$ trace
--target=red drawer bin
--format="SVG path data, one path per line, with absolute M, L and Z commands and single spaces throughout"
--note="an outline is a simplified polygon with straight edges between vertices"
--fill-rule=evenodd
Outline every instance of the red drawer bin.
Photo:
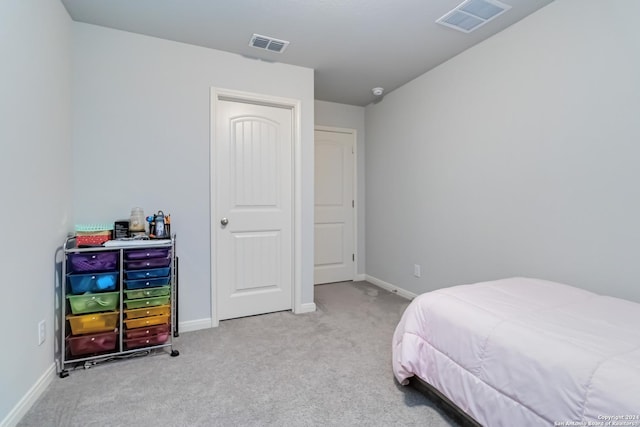
M 169 336 L 169 332 L 165 332 L 159 334 L 146 337 L 136 338 L 132 339 L 124 340 L 125 348 L 130 349 L 164 344 L 168 340 Z
M 136 339 L 145 338 L 156 335 L 164 334 L 169 332 L 169 324 L 163 324 L 144 328 L 138 328 L 127 330 L 125 332 L 125 338 L 128 340 Z
M 72 355 L 77 356 L 98 353 L 102 353 L 115 350 L 118 339 L 118 332 L 112 332 L 93 334 L 78 336 L 71 336 L 67 338 L 67 344 Z

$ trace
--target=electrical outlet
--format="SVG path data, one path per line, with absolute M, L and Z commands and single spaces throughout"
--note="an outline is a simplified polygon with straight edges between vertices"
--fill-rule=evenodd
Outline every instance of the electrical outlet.
M 44 342 L 46 338 L 46 322 L 45 320 L 41 320 L 38 324 L 38 345 L 42 345 Z
M 414 275 L 416 278 L 420 278 L 421 276 L 421 266 L 417 264 L 414 264 Z

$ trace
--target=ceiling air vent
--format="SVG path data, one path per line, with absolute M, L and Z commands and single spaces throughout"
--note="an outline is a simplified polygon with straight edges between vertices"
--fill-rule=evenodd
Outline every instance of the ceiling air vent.
M 451 11 L 437 20 L 436 22 L 443 25 L 463 32 L 468 33 L 476 29 L 497 17 L 512 7 L 496 0 L 466 0 Z
M 281 40 L 257 34 L 253 34 L 253 35 L 249 43 L 250 46 L 257 48 L 274 52 L 278 53 L 282 53 L 286 49 L 289 44 L 288 41 Z

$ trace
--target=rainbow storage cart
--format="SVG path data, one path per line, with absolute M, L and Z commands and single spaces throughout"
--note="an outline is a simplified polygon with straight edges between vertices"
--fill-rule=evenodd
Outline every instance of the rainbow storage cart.
M 170 356 L 178 356 L 179 352 L 173 348 L 173 337 L 178 337 L 177 318 L 177 261 L 174 236 L 167 240 L 107 241 L 104 246 L 88 247 L 79 247 L 77 236 L 67 238 L 64 243 L 61 280 L 57 285 L 59 321 L 57 325 L 56 362 L 58 375 L 63 378 L 69 375 L 68 366 L 82 366 L 86 368 L 105 361 L 169 350 Z

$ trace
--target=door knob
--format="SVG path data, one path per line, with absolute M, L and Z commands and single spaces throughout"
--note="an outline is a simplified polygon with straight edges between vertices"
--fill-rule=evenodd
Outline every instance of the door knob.
M 222 218 L 220 222 L 222 226 L 226 226 L 228 223 L 229 222 L 227 218 Z

